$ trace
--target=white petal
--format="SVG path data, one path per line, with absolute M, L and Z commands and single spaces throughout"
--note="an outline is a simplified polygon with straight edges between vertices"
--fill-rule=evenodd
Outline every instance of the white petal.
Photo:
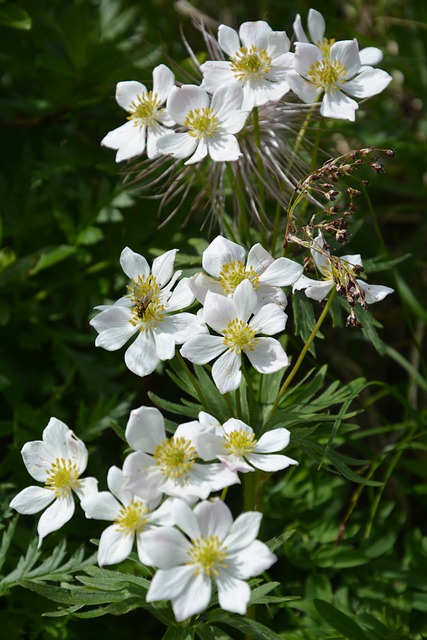
M 154 331 L 154 338 L 158 357 L 163 361 L 172 359 L 175 354 L 175 346 L 176 344 L 174 338 L 170 333 L 166 333 Z M 166 324 L 163 321 L 162 325 Z
M 201 65 L 200 69 L 203 74 L 203 80 L 201 87 L 205 90 L 211 93 L 214 93 L 216 89 L 222 86 L 232 84 L 241 84 L 236 79 L 231 68 L 231 63 L 226 61 L 208 61 Z
M 233 524 L 233 518 L 230 509 L 222 500 L 217 499 L 214 501 L 204 501 L 197 504 L 194 511 L 200 524 L 201 534 L 206 538 L 210 536 L 217 536 L 222 541 L 228 535 Z
M 132 251 L 129 247 L 125 247 L 121 253 L 120 258 L 120 264 L 125 274 L 132 280 L 137 280 L 139 276 L 149 276 L 150 272 L 150 268 L 146 259 L 142 256 Z
M 274 335 L 284 330 L 286 326 L 287 315 L 283 310 L 283 308 L 273 303 L 263 306 L 254 317 L 249 324 L 252 329 L 257 333 L 260 333 L 268 335 Z
M 268 46 L 268 39 L 273 30 L 271 28 L 266 21 L 255 21 L 253 22 L 246 22 L 242 24 L 239 30 L 239 35 L 244 47 L 249 48 L 253 45 L 256 47 L 267 50 Z
M 258 440 L 255 450 L 256 453 L 268 453 L 280 451 L 289 445 L 290 433 L 288 429 L 284 428 L 277 428 L 264 433 Z
M 167 338 L 167 339 L 175 344 L 181 344 L 198 334 L 206 334 L 208 333 L 206 325 L 201 321 L 199 317 L 193 314 L 184 312 L 170 316 L 164 319 L 161 326 L 162 332 Z M 156 345 L 157 343 L 157 334 L 156 336 Z
M 250 597 L 250 588 L 248 584 L 232 575 L 229 571 L 223 569 L 216 580 L 218 591 L 219 604 L 222 609 L 243 615 L 246 613 L 248 604 Z
M 258 371 L 266 374 L 275 372 L 289 365 L 288 358 L 280 343 L 275 338 L 258 338 L 257 342 L 253 350 L 248 350 L 245 352 L 253 367 Z
M 256 308 L 258 301 L 257 296 L 249 279 L 244 279 L 236 288 L 234 294 L 233 299 L 237 314 L 237 318 L 246 323 Z
M 46 510 L 41 516 L 38 523 L 37 529 L 39 536 L 39 546 L 46 535 L 61 528 L 64 524 L 70 520 L 74 513 L 75 507 L 74 500 L 71 493 L 64 498 L 56 499 Z
M 393 78 L 389 74 L 382 70 L 366 67 L 352 80 L 349 81 L 342 87 L 345 92 L 357 98 L 364 98 L 376 95 L 385 89 Z
M 180 622 L 196 614 L 203 612 L 209 605 L 211 597 L 211 579 L 202 572 L 200 574 L 193 576 L 192 580 L 187 584 L 187 588 L 178 596 L 172 600 L 172 606 L 176 620 Z
M 320 49 L 313 44 L 310 43 L 296 42 L 296 49 L 294 61 L 294 68 L 296 73 L 303 76 L 307 76 L 313 64 L 314 64 L 322 59 L 322 53 Z M 292 88 L 292 84 L 290 83 Z
M 170 133 L 169 129 L 157 123 L 155 123 L 147 128 L 147 156 L 151 159 L 155 157 L 159 154 L 158 147 L 158 141 L 164 136 Z M 172 120 L 169 126 L 174 125 Z
M 82 500 L 91 495 L 98 494 L 98 480 L 93 477 L 86 477 L 78 480 L 77 484 L 73 489 L 76 494 L 80 500 Z
M 172 505 L 172 516 L 175 524 L 189 537 L 194 540 L 201 536 L 201 531 L 198 519 L 193 511 L 186 503 L 178 499 L 174 499 Z
M 55 493 L 51 490 L 36 486 L 31 486 L 24 489 L 15 496 L 10 503 L 10 507 L 16 510 L 19 514 L 32 515 L 39 512 L 50 504 L 55 500 Z
M 51 417 L 48 424 L 43 431 L 42 437 L 43 443 L 47 451 L 54 459 L 57 457 L 64 458 L 68 458 L 68 445 L 67 436 L 71 431 L 67 425 L 63 422 L 54 417 Z M 33 443 L 27 443 L 26 447 L 29 446 Z
M 188 540 L 176 529 L 169 527 L 159 527 L 150 531 L 144 536 L 145 552 L 150 558 L 152 565 L 164 569 L 170 569 L 179 564 L 183 564 L 187 563 L 189 559 L 188 552 L 191 546 Z
M 135 81 L 122 81 L 117 84 L 116 89 L 116 101 L 124 110 L 129 111 L 132 103 L 139 96 L 148 92 L 146 86 L 139 82 Z
M 274 262 L 274 258 L 263 248 L 261 244 L 258 243 L 252 247 L 249 252 L 248 255 L 246 268 L 248 269 L 252 267 L 256 273 L 260 275 Z
M 330 52 L 330 61 L 336 60 L 341 62 L 344 66 L 346 70 L 346 78 L 352 78 L 360 69 L 361 64 L 360 61 L 358 43 L 356 39 L 348 40 L 335 42 L 331 47 Z
M 381 50 L 375 47 L 366 47 L 359 51 L 359 55 L 360 59 L 362 65 L 376 65 L 380 63 L 383 58 L 383 54 Z
M 260 282 L 275 286 L 287 286 L 293 284 L 301 275 L 303 271 L 302 265 L 284 257 L 282 257 L 277 259 L 271 264 L 268 267 L 260 277 Z
M 107 484 L 110 491 L 123 505 L 127 506 L 131 502 L 133 497 L 131 493 L 124 489 L 124 484 L 125 480 L 124 475 L 121 469 L 116 466 L 112 466 L 109 470 L 107 476 Z
M 166 435 L 164 424 L 164 419 L 161 413 L 157 408 L 142 406 L 137 409 L 132 410 L 127 424 L 125 433 L 126 439 L 130 446 L 135 450 L 153 454 L 157 446 L 165 439 Z
M 152 273 L 156 278 L 161 288 L 162 288 L 169 282 L 172 277 L 173 273 L 174 262 L 178 249 L 172 249 L 159 256 L 155 258 L 152 264 Z
M 106 528 L 101 535 L 98 550 L 98 562 L 99 566 L 115 564 L 121 562 L 127 558 L 132 550 L 134 540 L 134 536 L 120 530 L 116 524 L 114 524 Z
M 89 496 L 87 496 L 81 503 L 82 509 L 83 509 L 87 518 L 91 519 L 113 521 L 115 520 L 122 506 L 110 492 L 103 491 Z
M 268 43 L 267 52 L 270 57 L 274 59 L 280 56 L 289 52 L 290 46 L 290 41 L 285 31 L 277 32 L 271 32 L 268 38 Z
M 270 473 L 285 469 L 290 465 L 298 464 L 296 461 L 286 456 L 278 454 L 258 454 L 252 453 L 247 456 L 248 461 L 255 467 L 263 471 Z
M 187 133 L 171 133 L 164 136 L 158 140 L 157 147 L 159 153 L 170 155 L 176 158 L 184 158 L 190 156 L 193 152 L 197 145 L 197 140 Z
M 133 121 L 127 121 L 126 123 L 119 127 L 109 132 L 101 141 L 101 145 L 112 149 L 117 150 L 125 145 L 133 139 L 135 134 L 134 123 Z
M 230 116 L 241 109 L 243 98 L 243 89 L 238 85 L 232 84 L 228 85 L 222 86 L 215 90 L 212 98 L 211 107 L 215 115 L 221 124 L 227 121 Z
M 239 245 L 220 235 L 213 240 L 203 253 L 202 258 L 202 265 L 205 271 L 215 277 L 219 277 L 221 271 L 225 265 L 235 261 L 239 261 L 244 262 L 245 256 L 245 250 Z
M 164 64 L 161 64 L 153 69 L 153 93 L 157 93 L 158 99 L 162 105 L 167 99 L 171 90 L 175 83 L 175 77 L 172 71 Z
M 302 26 L 302 22 L 300 14 L 297 14 L 294 21 L 293 26 L 297 42 L 308 42 L 308 40 L 304 30 Z
M 259 540 L 255 540 L 244 550 L 237 554 L 238 562 L 238 577 L 244 579 L 259 575 L 270 568 L 277 560 L 277 558 L 274 554 L 270 552 L 267 546 Z
M 253 511 L 249 511 L 242 514 L 235 520 L 232 526 L 225 542 L 231 554 L 242 549 L 246 549 L 256 538 L 259 532 L 262 518 L 262 513 Z
M 188 565 L 186 566 L 174 567 L 170 569 L 162 569 L 158 570 L 152 580 L 145 601 L 150 602 L 175 598 L 183 591 L 185 592 L 188 588 L 188 584 L 192 580 L 194 573 L 194 566 Z
M 358 103 L 345 95 L 341 91 L 337 90 L 324 95 L 320 111 L 320 113 L 326 117 L 330 117 L 340 119 L 345 119 L 351 121 L 355 121 L 355 112 L 358 108 Z
M 235 136 L 231 134 L 224 134 L 220 135 L 214 135 L 208 142 L 208 152 L 210 156 L 214 161 L 219 162 L 235 161 L 242 156 L 238 142 Z
M 229 56 L 233 56 L 240 48 L 240 40 L 237 32 L 233 29 L 225 25 L 220 25 L 218 32 L 218 42 L 222 50 L 226 52 Z
M 112 327 L 102 330 L 96 339 L 95 346 L 104 348 L 109 351 L 114 351 L 122 347 L 134 334 L 138 332 L 138 325 L 133 325 L 130 321 L 132 316 L 127 308 L 123 307 L 111 307 L 97 316 L 89 323 L 98 331 L 100 331 L 98 328 L 101 324 L 105 325 L 110 322 Z
M 223 338 L 218 336 L 204 335 L 202 334 L 189 339 L 180 350 L 181 355 L 195 364 L 206 364 L 224 352 L 227 347 L 224 344 Z
M 146 127 L 133 122 L 134 132 L 127 142 L 120 146 L 116 155 L 116 162 L 120 162 L 126 160 L 139 156 L 145 151 L 146 141 Z
M 242 375 L 240 370 L 241 366 L 241 357 L 230 350 L 228 350 L 216 360 L 212 368 L 212 377 L 219 391 L 223 394 L 237 389 L 240 384 Z
M 137 338 L 127 350 L 125 354 L 125 362 L 127 367 L 134 373 L 142 377 L 150 374 L 154 371 L 160 360 L 157 352 L 154 338 L 150 331 L 144 331 L 139 334 Z
M 129 321 L 132 317 L 129 306 L 123 302 L 123 304 L 105 305 L 101 313 L 97 315 L 90 321 L 90 325 L 96 329 L 98 333 L 102 333 L 103 331 L 111 329 L 120 325 L 124 326 L 129 323 Z M 132 305 L 132 303 L 128 297 L 127 301 Z
M 168 301 L 168 313 L 183 309 L 191 305 L 194 301 L 194 295 L 192 291 L 189 286 L 189 278 L 182 278 L 178 283 L 170 297 Z
M 361 280 L 357 280 L 357 282 L 361 288 L 365 293 L 365 299 L 367 304 L 371 304 L 382 300 L 388 295 L 394 292 L 394 289 L 386 286 L 380 285 L 370 285 L 365 282 Z
M 308 14 L 308 29 L 312 40 L 316 45 L 322 44 L 325 32 L 325 21 L 321 13 L 316 10 L 311 8 Z
M 39 482 L 45 482 L 47 477 L 47 473 L 56 457 L 65 457 L 48 450 L 43 441 L 32 441 L 24 444 L 21 453 L 25 466 L 32 477 Z M 64 447 L 64 454 L 66 455 L 65 445 Z
M 204 159 L 208 154 L 208 144 L 206 138 L 200 138 L 196 143 L 196 147 L 193 155 L 183 164 L 188 165 L 196 163 Z
M 195 85 L 183 85 L 181 88 L 173 87 L 170 92 L 167 102 L 167 109 L 172 118 L 179 124 L 183 125 L 190 111 L 192 111 L 197 108 L 204 108 L 209 107 L 209 97 L 206 91 Z
M 308 298 L 313 299 L 318 301 L 322 301 L 328 294 L 331 290 L 333 288 L 334 284 L 332 280 L 322 281 L 318 281 L 303 276 L 293 285 L 293 291 L 305 289 L 305 293 Z
M 312 104 L 315 103 L 319 94 L 323 90 L 314 85 L 308 82 L 297 73 L 291 70 L 288 74 L 288 82 L 292 91 L 304 102 L 308 104 Z
M 236 307 L 232 299 L 226 297 L 209 291 L 206 295 L 204 308 L 203 311 L 203 318 L 206 323 L 219 333 L 222 333 L 228 324 L 237 317 L 237 312 Z

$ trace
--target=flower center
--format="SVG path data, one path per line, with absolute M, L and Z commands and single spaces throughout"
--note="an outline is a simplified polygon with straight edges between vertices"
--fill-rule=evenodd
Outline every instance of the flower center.
M 248 324 L 239 319 L 234 319 L 228 323 L 224 333 L 224 344 L 238 355 L 240 355 L 242 351 L 253 350 L 255 347 L 257 340 L 254 330 L 250 328 Z
M 121 531 L 126 535 L 133 535 L 142 531 L 148 519 L 145 516 L 148 511 L 148 507 L 141 501 L 136 500 L 132 500 L 128 506 L 122 506 L 114 522 L 120 531 Z
M 241 47 L 230 59 L 231 69 L 236 79 L 242 81 L 253 79 L 258 79 L 265 76 L 271 69 L 272 61 L 266 50 L 252 45 L 249 49 L 245 47 Z
M 197 452 L 191 441 L 179 436 L 178 438 L 167 438 L 160 444 L 156 448 L 153 456 L 163 475 L 171 479 L 175 479 L 187 476 L 192 467 L 197 456 Z
M 139 275 L 136 281 L 133 278 L 128 288 L 130 292 L 129 297 L 135 305 L 131 307 L 132 318 L 129 321 L 135 326 L 139 326 L 141 330 L 147 330 L 155 326 L 163 319 L 165 307 L 160 301 L 160 288 L 157 282 L 156 277 L 151 274 L 149 276 Z
M 308 73 L 307 76 L 309 80 L 320 88 L 327 92 L 335 87 L 337 83 L 341 84 L 345 82 L 346 68 L 344 64 L 335 58 L 331 61 L 330 56 L 330 49 L 335 40 L 330 40 L 324 39 L 323 43 L 319 46 L 323 54 L 323 58 L 312 64 Z
M 195 575 L 199 575 L 201 572 L 208 577 L 219 577 L 221 569 L 226 569 L 227 567 L 225 560 L 227 556 L 227 549 L 222 543 L 218 537 L 212 535 L 207 538 L 201 536 L 193 542 L 193 546 L 188 553 L 191 559 L 189 564 L 195 564 Z
M 188 133 L 191 136 L 196 138 L 211 137 L 216 133 L 218 126 L 218 120 L 214 114 L 213 110 L 209 107 L 205 107 L 201 108 L 196 108 L 188 112 L 184 124 L 189 130 Z
M 233 455 L 241 457 L 254 451 L 257 441 L 253 433 L 245 431 L 242 429 L 237 429 L 224 436 L 226 441 L 226 449 Z
M 151 127 L 157 122 L 163 109 L 159 109 L 160 104 L 161 104 L 157 93 L 150 92 L 139 94 L 130 105 L 128 110 L 130 114 L 127 119 L 129 120 L 133 120 L 135 125 Z
M 64 498 L 71 492 L 71 490 L 77 488 L 79 475 L 77 469 L 77 465 L 70 460 L 66 460 L 63 458 L 56 458 L 55 462 L 52 462 L 49 470 L 47 470 L 47 478 L 45 482 L 45 488 L 54 491 L 57 498 Z
M 259 277 L 252 267 L 245 269 L 245 267 L 241 261 L 237 260 L 223 265 L 222 269 L 219 275 L 219 281 L 225 293 L 228 294 L 234 293 L 235 289 L 243 280 L 248 279 L 256 290 L 259 286 Z

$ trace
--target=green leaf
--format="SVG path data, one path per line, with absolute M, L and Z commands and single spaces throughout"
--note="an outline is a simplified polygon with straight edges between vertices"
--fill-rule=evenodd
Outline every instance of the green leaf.
M 305 295 L 297 291 L 292 297 L 292 303 L 293 315 L 295 326 L 295 331 L 297 335 L 301 337 L 302 341 L 306 342 L 312 331 L 316 323 L 316 320 L 312 305 Z M 315 349 L 313 340 L 308 351 L 314 356 L 316 355 Z M 320 338 L 324 337 L 319 330 L 316 337 Z
M 35 275 L 43 270 L 51 267 L 68 258 L 76 252 L 76 247 L 68 245 L 60 245 L 57 247 L 43 249 L 41 254 L 36 264 L 29 272 L 30 275 Z
M 314 604 L 318 612 L 327 623 L 334 629 L 344 636 L 347 640 L 367 640 L 367 632 L 360 627 L 353 619 L 329 603 L 323 600 L 315 599 Z
M 16 4 L 11 4 L 11 3 L 0 7 L 0 24 L 12 28 L 24 30 L 30 30 L 32 26 L 32 20 L 29 14 L 21 7 Z
M 162 640 L 193 640 L 194 636 L 194 630 L 190 628 L 186 627 L 185 628 L 181 627 L 170 627 L 162 637 Z
M 283 640 L 282 637 L 260 623 L 250 619 L 235 615 L 220 609 L 218 609 L 207 614 L 208 621 L 223 623 L 240 631 L 245 634 L 250 635 L 259 640 Z

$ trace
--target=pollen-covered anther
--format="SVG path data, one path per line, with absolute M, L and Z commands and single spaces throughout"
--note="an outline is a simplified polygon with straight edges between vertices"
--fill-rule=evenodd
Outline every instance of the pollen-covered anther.
M 230 454 L 240 457 L 250 454 L 254 451 L 257 441 L 255 438 L 254 434 L 243 430 L 243 429 L 231 431 L 226 437 L 226 442 L 225 447 Z
M 335 87 L 337 83 L 344 83 L 347 71 L 345 65 L 340 61 L 335 58 L 331 61 L 330 56 L 330 49 L 334 41 L 325 39 L 320 47 L 324 57 L 312 64 L 307 75 L 308 80 L 326 92 Z
M 227 567 L 225 560 L 227 556 L 227 549 L 217 536 L 210 535 L 209 537 L 201 536 L 193 542 L 193 546 L 189 551 L 190 560 L 188 564 L 195 565 L 195 575 L 202 573 L 209 577 L 219 577 L 221 569 L 226 569 Z
M 155 277 L 151 273 L 149 276 L 139 275 L 137 280 L 132 279 L 131 284 L 128 288 L 130 292 L 129 297 L 133 303 L 133 305 L 130 310 L 132 315 L 130 322 L 135 326 L 139 326 L 141 330 L 147 330 L 155 325 L 162 320 L 164 316 L 165 307 L 159 300 L 160 288 Z
M 272 60 L 266 50 L 252 45 L 250 48 L 242 47 L 230 58 L 231 67 L 234 77 L 238 80 L 258 79 L 263 77 L 272 69 Z
M 211 137 L 215 134 L 218 128 L 218 120 L 214 113 L 213 109 L 209 107 L 204 107 L 202 108 L 196 108 L 190 111 L 184 121 L 184 126 L 187 127 L 189 135 L 196 138 Z
M 183 437 L 179 437 L 165 440 L 156 447 L 153 457 L 160 469 L 163 475 L 171 479 L 184 478 L 188 475 L 197 457 L 197 451 L 191 442 Z
M 159 108 L 161 103 L 157 94 L 158 93 L 149 92 L 140 94 L 130 105 L 128 110 L 130 114 L 127 119 L 129 120 L 133 120 L 135 125 L 151 127 L 157 122 L 163 109 Z
M 130 504 L 126 506 L 122 506 L 114 522 L 117 526 L 119 530 L 123 532 L 127 535 L 133 535 L 142 531 L 148 519 L 144 516 L 148 513 L 148 507 L 144 505 L 144 503 L 138 500 L 132 500 Z
M 244 264 L 240 260 L 236 260 L 223 265 L 222 269 L 219 275 L 219 281 L 226 295 L 234 293 L 235 289 L 243 280 L 248 279 L 251 283 L 255 291 L 259 286 L 259 275 L 254 271 L 253 267 L 245 268 Z
M 243 351 L 253 350 L 257 342 L 257 338 L 255 336 L 255 331 L 246 323 L 239 319 L 234 319 L 228 323 L 223 335 L 224 335 L 224 344 L 238 355 Z
M 45 488 L 54 491 L 57 498 L 62 498 L 67 496 L 71 491 L 77 487 L 79 475 L 76 464 L 71 460 L 66 460 L 63 458 L 56 458 L 47 471 L 47 478 L 45 482 Z

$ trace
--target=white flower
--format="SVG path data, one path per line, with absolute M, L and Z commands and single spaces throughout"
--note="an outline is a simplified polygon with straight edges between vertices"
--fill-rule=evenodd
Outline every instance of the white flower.
M 143 563 L 150 562 L 144 551 L 144 536 L 157 525 L 171 525 L 170 510 L 170 504 L 166 500 L 157 511 L 151 511 L 160 501 L 147 501 L 135 496 L 124 488 L 123 472 L 119 468 L 112 466 L 108 472 L 107 481 L 110 492 L 104 491 L 88 496 L 80 502 L 87 518 L 115 522 L 101 533 L 98 551 L 98 562 L 100 566 L 119 563 L 126 559 L 132 550 L 134 540 L 136 540 L 139 560 Z
M 362 65 L 357 39 L 335 42 L 326 40 L 319 46 L 310 43 L 302 42 L 297 42 L 294 63 L 294 71 L 289 72 L 288 79 L 292 90 L 306 103 L 316 103 L 324 93 L 319 113 L 324 116 L 355 121 L 355 112 L 358 108 L 358 103 L 346 94 L 359 98 L 365 98 L 378 94 L 388 85 L 392 78 L 387 72 Z
M 310 37 L 312 42 L 319 47 L 321 47 L 324 41 L 325 29 L 325 21 L 321 13 L 314 9 L 309 9 L 307 24 Z M 383 55 L 380 49 L 373 47 L 366 47 L 359 51 L 360 60 L 362 65 L 375 65 L 381 62 Z M 303 28 L 300 14 L 297 14 L 293 26 L 295 33 L 297 42 L 302 42 L 307 43 L 309 41 Z
M 204 321 L 222 336 L 201 335 L 191 338 L 181 349 L 181 354 L 195 364 L 204 364 L 219 356 L 212 368 L 212 377 L 218 389 L 223 394 L 238 388 L 241 380 L 241 369 L 242 353 L 246 354 L 252 365 L 257 371 L 266 374 L 275 372 L 288 365 L 288 358 L 279 342 L 275 338 L 257 337 L 258 333 L 273 335 L 285 329 L 287 317 L 282 308 L 273 303 L 265 305 L 257 312 L 258 302 L 256 294 L 249 280 L 245 280 L 237 286 L 233 299 L 207 291 L 203 313 Z
M 128 122 L 120 127 L 108 133 L 101 141 L 101 145 L 117 150 L 116 161 L 126 160 L 142 154 L 146 148 L 148 157 L 153 159 L 157 154 L 157 143 L 160 137 L 169 132 L 167 128 L 175 124 L 166 109 L 162 106 L 165 102 L 175 82 L 174 73 L 162 64 L 153 69 L 153 91 L 148 91 L 145 85 L 135 81 L 118 82 L 116 89 L 116 102 L 129 113 Z
M 154 566 L 159 567 L 152 581 L 146 598 L 147 602 L 170 600 L 177 621 L 182 621 L 205 610 L 210 604 L 213 578 L 217 586 L 219 603 L 223 609 L 245 615 L 250 595 L 250 586 L 244 581 L 265 571 L 278 559 L 262 541 L 256 540 L 263 514 L 256 512 L 247 512 L 240 515 L 234 522 L 229 508 L 220 500 L 200 502 L 193 510 L 177 499 L 173 506 L 175 523 L 185 535 L 173 528 L 163 528 L 149 533 L 145 541 L 145 548 Z
M 126 429 L 126 439 L 135 452 L 130 454 L 125 460 L 122 471 L 126 477 L 126 488 L 139 496 L 151 499 L 162 494 L 180 497 L 191 500 L 196 498 L 205 499 L 210 493 L 239 482 L 238 475 L 218 463 L 208 465 L 195 462 L 199 457 L 194 438 L 201 430 L 212 429 L 210 424 L 202 426 L 196 421 L 184 424 L 178 426 L 173 436 L 167 438 L 162 414 L 158 409 L 143 406 L 131 412 Z
M 113 305 L 105 305 L 97 307 L 102 312 L 89 322 L 99 333 L 95 345 L 113 351 L 122 347 L 133 335 L 138 334 L 137 338 L 127 350 L 125 354 L 125 361 L 128 368 L 137 375 L 144 376 L 151 374 L 160 361 L 171 359 L 175 353 L 175 344 L 181 344 L 191 336 L 207 330 L 204 324 L 192 313 L 173 313 L 191 304 L 195 298 L 183 278 L 172 292 L 172 289 L 181 272 L 173 273 L 173 265 L 177 249 L 171 250 L 154 259 L 151 271 L 145 258 L 127 247 L 121 253 L 120 262 L 125 274 L 130 278 L 129 295 L 120 299 Z
M 171 91 L 167 103 L 168 111 L 176 122 L 185 127 L 187 131 L 167 134 L 158 142 L 158 149 L 160 153 L 169 154 L 176 158 L 184 158 L 192 156 L 186 161 L 186 165 L 198 162 L 209 155 L 214 161 L 236 161 L 241 155 L 238 142 L 234 134 L 238 133 L 244 126 L 248 113 L 242 109 L 243 92 L 238 86 L 222 86 L 217 89 L 211 99 L 206 91 L 196 85 L 185 85 L 179 88 L 174 87 Z
M 208 291 L 232 297 L 237 286 L 245 280 L 249 280 L 255 290 L 260 306 L 273 302 L 283 307 L 287 304 L 286 296 L 280 287 L 293 284 L 302 275 L 303 267 L 297 263 L 284 257 L 275 260 L 259 243 L 253 246 L 250 250 L 245 264 L 246 251 L 241 246 L 221 236 L 217 236 L 203 252 L 202 265 L 211 278 L 200 272 L 188 280 L 189 286 L 198 300 L 203 304 Z
M 292 68 L 294 54 L 289 52 L 290 42 L 285 32 L 276 32 L 264 21 L 242 23 L 238 33 L 226 25 L 220 25 L 218 32 L 218 42 L 220 46 L 230 57 L 230 61 L 207 61 L 200 66 L 204 77 L 201 87 L 212 93 L 218 86 L 235 84 L 242 87 L 244 93 L 243 108 L 250 111 L 255 106 L 263 105 L 270 101 L 276 101 L 289 91 L 289 85 L 287 81 L 287 71 Z
M 280 451 L 288 445 L 291 433 L 285 428 L 278 428 L 264 433 L 258 441 L 256 438 L 253 429 L 239 419 L 231 418 L 222 425 L 218 425 L 215 430 L 215 434 L 205 433 L 197 438 L 197 445 L 200 456 L 205 460 L 212 460 L 217 458 L 233 471 L 246 473 L 253 471 L 257 468 L 270 473 L 281 470 L 291 465 L 298 464 L 295 460 L 283 455 L 272 455 L 276 452 Z
M 395 292 L 392 288 L 380 285 L 370 285 L 362 280 L 356 278 L 362 265 L 362 260 L 360 254 L 346 255 L 338 259 L 330 257 L 329 252 L 324 247 L 324 239 L 320 230 L 311 251 L 316 268 L 322 276 L 323 280 L 314 280 L 303 276 L 293 285 L 293 290 L 304 290 L 307 297 L 319 301 L 323 300 L 335 285 L 342 286 L 347 290 L 352 287 L 348 294 L 356 300 L 369 304 L 383 300 L 389 294 Z
M 42 514 L 38 522 L 39 546 L 46 535 L 60 528 L 71 519 L 74 513 L 75 507 L 72 491 L 82 500 L 86 495 L 97 491 L 97 480 L 91 477 L 80 479 L 81 474 L 86 470 L 88 455 L 86 447 L 62 421 L 52 417 L 43 432 L 41 441 L 28 442 L 23 447 L 21 453 L 26 467 L 31 476 L 36 480 L 44 483 L 44 487 L 32 486 L 25 488 L 11 501 L 10 506 L 20 513 L 30 515 L 37 513 L 46 507 L 46 511 Z

